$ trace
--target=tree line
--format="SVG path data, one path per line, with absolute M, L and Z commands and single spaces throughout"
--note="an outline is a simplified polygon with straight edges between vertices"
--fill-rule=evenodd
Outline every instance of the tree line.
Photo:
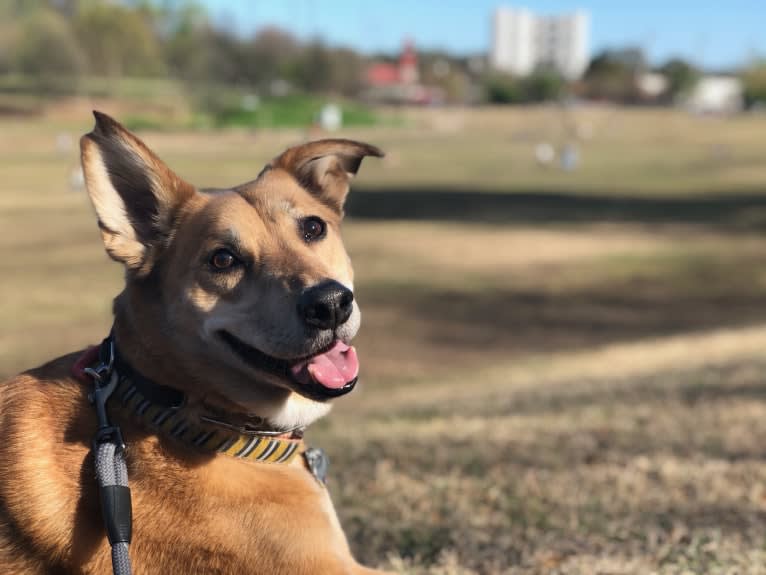
M 328 46 L 320 40 L 301 42 L 285 31 L 274 28 L 263 29 L 251 36 L 241 38 L 225 28 L 214 24 L 201 4 L 193 1 L 141 1 L 111 2 L 103 0 L 0 0 L 0 74 L 17 74 L 42 78 L 119 77 L 171 77 L 190 82 L 230 84 L 269 89 L 276 81 L 286 82 L 300 91 L 312 92 L 331 91 L 352 97 L 362 88 L 364 58 L 353 50 Z
M 282 29 L 266 28 L 242 38 L 224 26 L 214 24 L 203 5 L 193 0 L 0 0 L 0 76 L 16 75 L 36 79 L 38 88 L 44 91 L 53 80 L 65 79 L 71 86 L 84 77 L 169 77 L 197 85 L 225 85 L 242 87 L 265 94 L 280 94 L 290 91 L 309 93 L 331 93 L 354 98 L 363 93 L 366 67 L 372 59 L 395 59 L 394 55 L 365 56 L 349 48 L 329 46 L 319 39 L 301 41 Z M 651 70 L 639 49 L 608 50 L 594 57 L 581 81 L 568 83 L 552 69 L 542 68 L 527 78 L 515 78 L 475 65 L 477 59 L 434 52 L 419 53 L 422 81 L 441 86 L 448 102 L 484 101 L 503 103 L 546 101 L 569 95 L 628 103 L 641 103 L 644 98 L 636 83 L 637 75 Z M 668 79 L 668 89 L 663 98 L 668 103 L 690 91 L 702 72 L 689 63 L 675 58 L 656 70 Z M 766 63 L 755 63 L 741 73 L 748 104 L 766 102 Z

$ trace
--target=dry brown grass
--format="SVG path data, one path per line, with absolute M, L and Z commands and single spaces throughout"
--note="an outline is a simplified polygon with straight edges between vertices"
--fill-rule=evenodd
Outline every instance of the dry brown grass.
M 509 111 L 431 111 L 410 117 L 405 127 L 345 134 L 375 141 L 390 151 L 386 164 L 365 163 L 361 183 L 374 186 L 430 185 L 434 206 L 450 198 L 449 189 L 490 188 L 548 194 L 551 190 L 651 197 L 713 191 L 723 196 L 755 194 L 731 221 L 708 206 L 689 222 L 683 215 L 700 208 L 695 199 L 674 207 L 629 205 L 626 219 L 609 222 L 570 217 L 565 208 L 534 207 L 532 219 L 458 221 L 461 213 L 446 214 L 450 221 L 349 220 L 346 240 L 355 263 L 364 325 L 359 341 L 364 383 L 308 436 L 332 457 L 331 489 L 356 553 L 366 561 L 411 573 L 761 573 L 766 560 L 766 335 L 766 241 L 759 229 L 764 214 L 756 193 L 766 177 L 760 145 L 765 119 L 697 119 L 662 111 L 580 110 L 568 120 L 592 126 L 594 138 L 583 144 L 583 169 L 572 176 L 537 169 L 529 152 L 535 140 L 564 138 L 560 110 L 533 109 Z M 121 270 L 105 258 L 84 194 L 67 190 L 67 178 L 76 161 L 75 151 L 56 153 L 53 136 L 61 130 L 86 131 L 91 121 L 56 117 L 43 124 L 2 122 L 0 131 L 0 375 L 6 375 L 99 339 L 108 330 L 110 299 L 121 286 Z M 151 134 L 146 137 L 183 175 L 202 185 L 226 185 L 252 178 L 267 159 L 301 133 Z
M 552 365 L 512 365 L 488 375 L 449 382 L 453 390 L 394 393 L 390 403 L 381 398 L 366 409 L 362 397 L 312 435 L 330 446 L 338 471 L 331 486 L 360 555 L 375 561 L 395 550 L 401 555 L 387 560 L 406 565 L 411 573 L 759 573 L 766 555 L 766 469 L 763 465 L 766 406 L 763 379 L 766 369 L 761 354 L 765 332 L 761 329 L 752 333 L 730 333 L 698 338 L 677 338 L 553 360 Z M 689 363 L 690 350 L 709 356 Z M 723 360 L 726 348 L 734 354 Z M 655 352 L 664 359 L 653 363 Z

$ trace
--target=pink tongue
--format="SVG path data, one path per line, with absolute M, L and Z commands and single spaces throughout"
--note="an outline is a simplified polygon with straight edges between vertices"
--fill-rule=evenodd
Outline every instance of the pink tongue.
M 305 384 L 313 381 L 331 389 L 340 389 L 358 376 L 359 364 L 356 353 L 354 348 L 338 340 L 329 351 L 293 365 L 291 371 L 296 380 Z

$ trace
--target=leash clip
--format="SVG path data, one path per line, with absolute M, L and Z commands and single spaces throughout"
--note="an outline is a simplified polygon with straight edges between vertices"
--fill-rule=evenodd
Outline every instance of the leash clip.
M 104 385 L 105 380 L 111 376 L 113 369 L 115 358 L 114 340 L 110 338 L 106 340 L 109 343 L 107 348 L 108 354 L 106 361 L 103 357 L 103 345 L 99 350 L 99 364 L 94 367 L 84 367 L 83 372 L 93 378 L 97 388 L 102 385 Z
M 85 367 L 83 372 L 93 379 L 94 386 L 93 390 L 88 396 L 91 403 L 95 406 L 98 424 L 98 428 L 93 441 L 94 449 L 105 442 L 113 442 L 119 450 L 123 450 L 125 446 L 119 427 L 110 424 L 106 409 L 106 403 L 117 387 L 119 380 L 118 374 L 114 370 L 115 352 L 113 339 L 108 338 L 106 349 L 109 357 L 103 358 L 103 346 L 99 354 L 99 364 L 94 367 Z

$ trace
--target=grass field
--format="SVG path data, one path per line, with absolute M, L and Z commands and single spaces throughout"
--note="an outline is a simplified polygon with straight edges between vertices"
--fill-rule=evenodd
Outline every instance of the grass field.
M 330 487 L 356 554 L 366 562 L 409 573 L 738 573 L 766 573 L 766 186 L 765 117 L 695 118 L 672 111 L 538 108 L 464 111 L 388 111 L 398 120 L 385 127 L 343 133 L 377 143 L 390 153 L 383 162 L 365 162 L 344 234 L 355 265 L 364 322 L 358 342 L 364 376 L 359 390 L 339 403 L 333 415 L 309 431 L 309 440 L 327 449 L 333 462 Z M 0 121 L 0 376 L 97 340 L 108 331 L 110 302 L 122 282 L 120 268 L 106 259 L 84 192 L 67 188 L 77 150 L 56 151 L 57 134 L 80 134 L 91 126 L 84 105 L 56 111 L 43 120 Z M 142 133 L 179 174 L 200 185 L 230 185 L 254 177 L 268 158 L 304 136 L 301 132 Z M 581 167 L 572 174 L 536 166 L 532 150 L 536 142 L 565 143 L 579 134 Z

